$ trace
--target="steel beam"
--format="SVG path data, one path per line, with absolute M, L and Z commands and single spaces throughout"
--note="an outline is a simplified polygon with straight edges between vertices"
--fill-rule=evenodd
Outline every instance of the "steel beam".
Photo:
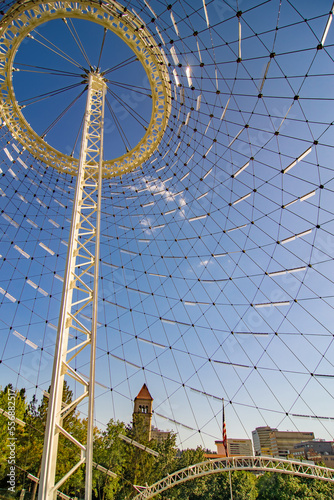
M 93 433 L 96 339 L 98 294 L 101 197 L 103 150 L 103 128 L 106 85 L 102 75 L 93 72 L 88 75 L 88 87 L 78 172 L 74 200 L 62 297 L 56 342 L 53 370 L 46 426 L 38 500 L 55 500 L 57 495 L 55 484 L 59 431 L 68 440 L 77 445 L 82 456 L 78 464 L 57 481 L 57 486 L 63 483 L 82 463 L 86 463 L 85 500 L 90 500 L 92 493 Z M 73 411 L 76 406 L 68 406 L 65 413 L 62 407 L 64 380 L 66 373 L 82 386 L 83 393 L 78 399 L 88 398 L 87 445 L 82 445 L 63 428 L 63 417 Z M 73 360 L 89 350 L 90 372 L 88 382 L 78 375 L 70 365 Z M 89 327 L 84 326 L 80 320 L 80 315 L 87 308 L 91 308 L 91 318 Z M 69 339 L 70 331 L 75 332 L 76 344 L 69 347 Z
M 164 491 L 177 485 L 193 479 L 216 473 L 246 470 L 254 472 L 273 472 L 321 480 L 334 483 L 334 469 L 324 467 L 309 463 L 271 457 L 253 456 L 246 456 L 242 457 L 235 457 L 219 458 L 212 460 L 208 460 L 188 467 L 175 472 L 150 486 L 138 487 L 135 489 L 142 488 L 139 494 L 134 497 L 134 500 L 146 500 L 154 497 Z

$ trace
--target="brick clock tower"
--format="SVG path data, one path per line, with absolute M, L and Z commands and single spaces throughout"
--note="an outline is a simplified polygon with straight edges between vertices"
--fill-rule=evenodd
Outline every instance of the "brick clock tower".
M 133 422 L 133 426 L 137 433 L 142 436 L 145 435 L 147 442 L 151 440 L 152 411 L 153 399 L 145 383 L 134 400 Z

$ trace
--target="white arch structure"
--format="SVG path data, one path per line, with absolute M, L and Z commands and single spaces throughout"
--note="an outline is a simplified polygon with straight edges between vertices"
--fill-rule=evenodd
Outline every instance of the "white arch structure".
M 270 457 L 263 457 L 246 456 L 242 457 L 236 457 L 220 458 L 199 463 L 180 470 L 145 488 L 133 500 L 140 500 L 152 498 L 163 491 L 190 480 L 211 474 L 230 471 L 239 471 L 244 470 L 253 471 L 274 472 L 327 481 L 334 483 L 334 469 L 319 466 L 308 463 Z

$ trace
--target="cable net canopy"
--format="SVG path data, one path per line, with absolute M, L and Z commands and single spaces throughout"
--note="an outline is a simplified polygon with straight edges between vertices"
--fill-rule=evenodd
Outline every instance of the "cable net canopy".
M 134 398 L 145 381 L 154 399 L 154 426 L 176 431 L 179 448 L 201 445 L 212 448 L 221 435 L 222 402 L 224 398 L 228 436 L 238 438 L 251 437 L 251 430 L 266 425 L 284 430 L 313 431 L 318 438 L 333 439 L 333 247 L 333 92 L 334 58 L 331 2 L 273 1 L 177 1 L 170 5 L 162 0 L 134 1 L 124 2 L 123 16 L 128 10 L 149 31 L 168 71 L 172 93 L 170 97 L 171 112 L 166 130 L 155 152 L 132 173 L 103 181 L 101 233 L 96 386 L 96 424 L 102 428 L 111 418 L 130 422 Z M 2 121 L 0 150 L 1 168 L 1 379 L 40 397 L 49 388 L 76 179 L 36 160 L 10 133 Z M 84 106 L 78 113 L 75 107 L 85 100 L 85 83 L 81 68 L 68 69 L 69 63 L 49 49 L 61 43 L 52 29 L 36 29 L 17 52 L 13 67 L 13 86 L 18 100 L 26 100 L 26 118 L 39 135 L 50 132 L 50 144 L 62 144 L 66 154 L 77 157 Z M 110 69 L 106 107 L 105 154 L 125 154 L 142 133 L 137 132 L 138 119 L 149 120 L 152 107 L 149 86 L 138 61 L 129 61 L 131 54 L 123 52 L 121 41 L 100 26 L 92 44 L 81 19 L 71 20 L 85 50 L 79 50 L 72 36 L 73 59 L 86 69 L 85 53 L 93 66 Z M 84 378 L 89 376 L 89 359 L 82 358 L 75 368 Z M 69 348 L 82 341 L 79 331 L 71 331 Z M 80 314 L 83 325 L 93 316 L 89 306 Z M 41 89 L 32 86 L 37 74 Z M 78 407 L 85 416 L 87 404 Z M 29 62 L 25 57 L 25 46 L 29 48 Z M 1 3 L 4 13 L 10 3 Z M 70 89 L 69 80 L 79 84 Z

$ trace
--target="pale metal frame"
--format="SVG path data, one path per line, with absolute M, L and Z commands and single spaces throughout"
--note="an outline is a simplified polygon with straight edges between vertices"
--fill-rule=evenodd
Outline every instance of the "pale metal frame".
M 77 175 L 79 160 L 54 148 L 35 132 L 24 116 L 15 96 L 12 79 L 15 55 L 22 41 L 36 28 L 44 23 L 55 19 L 72 18 L 84 19 L 99 24 L 117 35 L 130 47 L 141 63 L 147 75 L 151 87 L 152 107 L 150 122 L 144 135 L 135 147 L 118 158 L 103 161 L 103 177 L 109 178 L 125 174 L 139 167 L 150 158 L 158 146 L 166 129 L 171 110 L 171 84 L 165 56 L 158 47 L 150 33 L 139 18 L 114 0 L 103 1 L 89 0 L 67 1 L 23 0 L 11 7 L 1 21 L 0 42 L 0 116 L 14 138 L 19 142 L 34 156 L 47 165 L 70 175 Z
M 141 492 L 135 496 L 133 500 L 144 500 L 152 498 L 164 491 L 187 481 L 216 473 L 247 470 L 253 472 L 273 472 L 321 480 L 334 483 L 334 469 L 332 469 L 303 462 L 296 461 L 271 457 L 255 456 L 245 456 L 241 457 L 235 457 L 219 458 L 199 463 L 177 471 L 150 486 L 143 487 Z
M 45 435 L 39 490 L 38 496 L 39 500 L 52 500 L 56 498 L 58 489 L 82 464 L 86 463 L 85 500 L 91 499 L 92 489 L 95 367 L 99 265 L 101 196 L 102 180 L 103 132 L 104 109 L 106 85 L 102 76 L 92 72 L 88 76 L 88 87 L 79 165 L 73 209 L 61 305 L 55 351 L 54 362 Z M 87 445 L 83 444 L 63 428 L 63 419 L 81 403 L 87 396 L 88 400 Z M 81 454 L 80 460 L 55 484 L 59 433 L 76 445 Z M 83 392 L 68 405 L 63 406 L 62 399 L 65 374 L 84 387 Z M 90 351 L 90 371 L 88 381 L 78 374 L 72 364 L 85 348 Z M 89 327 L 85 326 L 79 317 L 87 307 L 91 307 L 91 318 Z M 70 331 L 75 333 L 77 339 L 72 347 L 68 347 Z

